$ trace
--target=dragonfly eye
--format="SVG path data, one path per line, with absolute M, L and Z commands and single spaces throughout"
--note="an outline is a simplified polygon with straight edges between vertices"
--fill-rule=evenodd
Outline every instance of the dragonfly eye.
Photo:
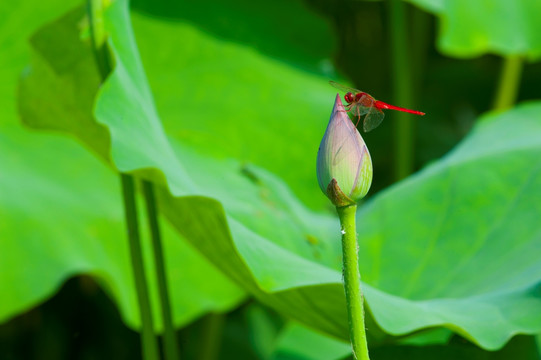
M 353 94 L 350 92 L 349 92 L 345 94 L 344 98 L 347 103 L 352 103 L 353 101 Z

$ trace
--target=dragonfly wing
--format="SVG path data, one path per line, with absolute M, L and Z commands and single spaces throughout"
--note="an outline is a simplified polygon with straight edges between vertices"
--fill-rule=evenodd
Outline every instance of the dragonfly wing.
M 370 96 L 368 94 L 364 94 L 356 103 L 356 105 L 359 116 L 361 116 L 369 113 L 370 109 L 373 107 L 374 103 L 374 99 Z
M 366 115 L 369 111 L 370 107 L 372 103 L 367 95 L 363 95 L 359 101 L 354 102 L 350 104 L 346 107 L 351 119 L 355 124 L 356 128 L 362 116 Z
M 369 110 L 370 109 L 358 103 L 353 103 L 349 108 L 349 110 L 348 110 L 351 115 L 356 118 L 360 117 L 368 113 Z
M 361 91 L 359 91 L 359 90 L 342 85 L 333 81 L 329 81 L 330 85 L 346 93 L 349 92 L 355 94 Z
M 380 125 L 384 118 L 384 113 L 379 108 L 378 110 L 375 106 L 371 106 L 367 114 L 364 119 L 363 126 L 363 131 L 368 132 L 374 129 Z
M 358 103 L 354 103 L 349 107 L 348 112 L 351 121 L 355 124 L 356 128 L 360 121 L 361 117 L 367 113 L 368 109 L 362 106 Z

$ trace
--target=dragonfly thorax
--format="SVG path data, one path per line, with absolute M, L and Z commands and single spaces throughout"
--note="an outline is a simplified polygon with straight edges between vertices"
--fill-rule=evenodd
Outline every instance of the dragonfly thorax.
M 357 92 L 359 93 L 356 93 L 354 97 L 354 101 L 356 101 L 356 102 L 360 100 L 366 93 L 362 92 Z

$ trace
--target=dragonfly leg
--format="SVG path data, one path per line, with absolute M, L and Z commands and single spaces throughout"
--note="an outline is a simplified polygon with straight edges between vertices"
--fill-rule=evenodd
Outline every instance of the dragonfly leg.
M 355 116 L 357 117 L 357 121 L 355 125 L 356 129 L 357 128 L 360 121 L 361 115 L 359 107 L 356 107 L 356 112 Z

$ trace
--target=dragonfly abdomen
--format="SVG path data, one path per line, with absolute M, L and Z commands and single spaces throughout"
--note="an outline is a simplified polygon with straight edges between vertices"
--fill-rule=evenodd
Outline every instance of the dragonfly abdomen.
M 374 104 L 375 107 L 381 110 L 382 109 L 386 109 L 400 111 L 418 115 L 425 115 L 425 113 L 418 111 L 408 109 L 388 104 L 378 100 L 376 100 Z

